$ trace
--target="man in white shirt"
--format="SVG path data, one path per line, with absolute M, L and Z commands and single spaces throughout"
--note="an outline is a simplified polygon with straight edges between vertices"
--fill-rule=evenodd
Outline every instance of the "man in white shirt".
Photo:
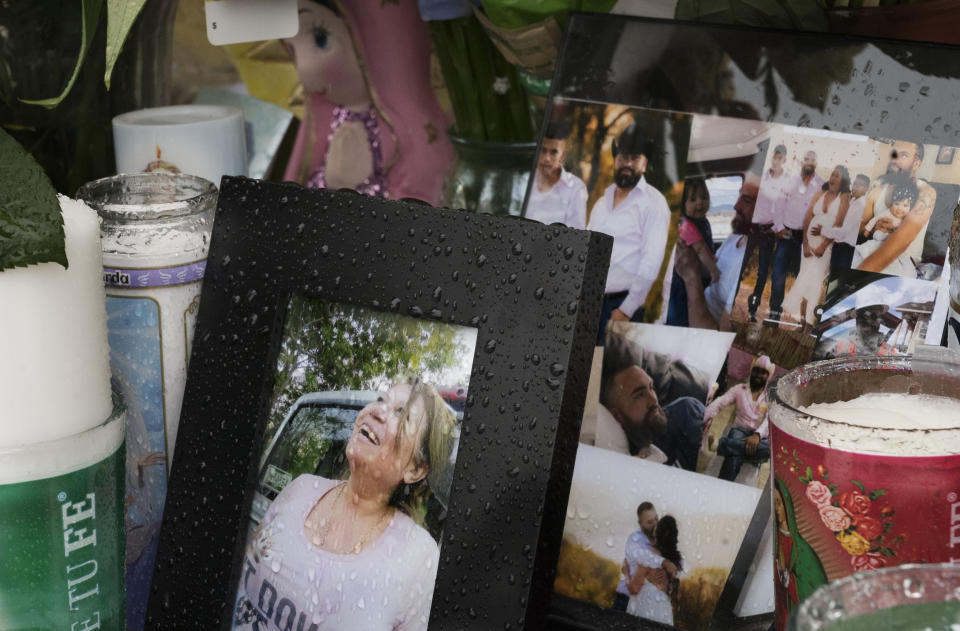
M 787 149 L 782 143 L 775 147 L 771 162 L 771 166 L 762 176 L 755 206 L 752 228 L 748 243 L 747 259 L 751 258 L 753 249 L 758 250 L 758 262 L 757 279 L 752 293 L 748 298 L 748 308 L 750 320 L 754 321 L 766 284 L 776 241 L 776 235 L 773 229 L 774 223 L 780 223 L 780 218 L 788 198 L 788 186 L 793 180 L 783 167 L 787 157 Z
M 817 157 L 815 151 L 807 151 L 803 159 L 800 173 L 789 181 L 786 191 L 788 196 L 780 217 L 774 223 L 773 229 L 777 236 L 773 262 L 771 294 L 769 305 L 769 320 L 775 323 L 780 320 L 788 273 L 795 275 L 799 268 L 803 234 L 803 226 L 807 211 L 815 194 L 822 189 L 825 180 L 816 173 Z
M 650 290 L 657 278 L 664 258 L 671 215 L 665 197 L 645 180 L 644 176 L 653 148 L 653 141 L 643 136 L 643 130 L 634 122 L 624 130 L 612 146 L 615 173 L 614 181 L 592 208 L 587 229 L 614 236 L 614 241 L 601 315 L 598 345 L 603 345 L 607 321 L 642 321 L 644 305 Z
M 561 223 L 571 228 L 584 229 L 586 224 L 587 189 L 583 181 L 562 167 L 566 158 L 567 131 L 560 123 L 552 122 L 548 124 L 541 143 L 538 165 L 534 175 L 534 183 L 526 209 L 526 217 L 546 224 Z
M 839 271 L 851 268 L 866 201 L 866 193 L 870 184 L 870 178 L 864 174 L 858 174 L 851 187 L 851 194 L 852 198 L 845 217 L 838 216 L 833 226 L 814 226 L 811 231 L 812 236 L 822 235 L 834 241 L 832 251 L 830 263 L 830 273 L 834 274 Z

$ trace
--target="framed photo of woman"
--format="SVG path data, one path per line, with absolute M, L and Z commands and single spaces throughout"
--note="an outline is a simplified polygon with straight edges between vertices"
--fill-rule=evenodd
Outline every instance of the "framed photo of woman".
M 239 630 L 276 626 L 348 628 L 418 628 L 428 620 L 460 437 L 478 329 L 330 302 L 314 297 L 295 296 L 289 302 L 253 500 L 232 629 Z
M 606 237 L 577 230 L 363 196 L 351 191 L 309 190 L 293 185 L 226 177 L 221 188 L 147 616 L 147 628 L 431 630 L 539 625 L 547 614 L 561 536 L 576 447 L 610 242 Z

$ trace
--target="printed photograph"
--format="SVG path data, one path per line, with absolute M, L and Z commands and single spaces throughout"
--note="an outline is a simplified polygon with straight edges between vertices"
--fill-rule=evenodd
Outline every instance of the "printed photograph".
M 778 329 L 757 324 L 743 323 L 733 323 L 735 335 L 731 352 L 741 351 L 747 355 L 756 357 L 763 355 L 770 357 L 774 364 L 788 371 L 811 361 L 816 339 L 812 333 L 794 330 Z M 746 377 L 747 370 L 738 371 L 738 366 L 748 365 L 750 361 L 741 356 L 731 356 L 728 365 L 728 375 L 741 376 Z
M 449 498 L 476 340 L 476 329 L 435 322 L 312 298 L 294 297 L 289 306 L 274 376 L 274 388 L 237 593 L 233 629 L 255 630 L 267 627 L 297 629 L 427 629 L 444 520 Z
M 775 378 L 811 360 L 817 337 L 809 333 L 763 326 L 759 324 L 733 323 L 735 335 L 727 359 L 726 370 L 705 408 L 703 434 L 696 470 L 706 475 L 762 489 L 768 483 L 770 472 L 769 422 L 767 393 L 768 387 Z
M 706 407 L 704 418 L 703 439 L 697 467 L 698 472 L 725 480 L 753 486 L 762 489 L 769 479 L 770 469 L 769 425 L 767 397 L 767 388 L 775 378 L 786 372 L 784 368 L 773 363 L 769 356 L 752 354 L 735 347 L 729 353 L 724 388 L 717 391 Z
M 831 267 L 850 269 L 860 226 L 859 216 L 878 156 L 878 148 L 865 137 L 822 131 L 776 126 L 771 133 L 750 230 L 751 234 L 734 307 L 733 320 L 741 322 L 764 322 L 769 325 L 799 328 L 815 324 L 815 310 L 822 300 L 823 286 Z M 839 241 L 820 232 L 847 228 Z
M 554 589 L 556 593 L 687 631 L 706 631 L 760 496 L 760 489 L 715 479 L 582 444 L 578 448 Z
M 705 405 L 715 385 L 734 337 L 732 333 L 637 323 L 610 322 L 598 372 L 594 369 L 587 397 L 597 397 L 589 403 L 593 417 L 585 416 L 581 429 L 580 442 L 611 451 L 634 456 L 655 463 L 696 471 L 704 425 Z
M 524 212 L 526 218 L 610 234 L 614 240 L 597 343 L 601 345 L 606 321 L 662 322 L 670 290 L 669 256 L 676 238 L 691 122 L 691 115 L 636 108 L 623 105 L 590 103 L 560 99 L 551 106 L 551 117 L 540 143 L 537 165 L 531 181 Z
M 812 358 L 816 360 L 857 355 L 904 355 L 913 353 L 917 344 L 925 343 L 937 293 L 936 282 L 848 270 L 830 279 L 820 323 L 816 328 L 818 339 Z
M 686 179 L 682 194 L 677 239 L 673 254 L 673 272 L 670 284 L 667 324 L 686 327 L 731 330 L 731 314 L 748 241 L 763 161 L 772 126 L 759 121 L 694 114 L 687 158 Z
M 937 280 L 943 267 L 950 221 L 960 193 L 960 168 L 932 160 L 939 147 L 906 140 L 877 139 L 825 131 L 776 126 L 771 134 L 750 229 L 750 238 L 733 310 L 733 320 L 808 331 L 819 322 L 818 307 L 824 298 L 828 275 L 851 269 L 929 280 Z

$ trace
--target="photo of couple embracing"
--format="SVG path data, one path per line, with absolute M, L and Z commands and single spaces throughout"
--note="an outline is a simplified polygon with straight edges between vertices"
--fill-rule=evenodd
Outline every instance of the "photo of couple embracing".
M 660 519 L 654 506 L 649 500 L 638 504 L 636 512 L 638 529 L 629 536 L 625 545 L 625 556 L 622 566 L 622 577 L 618 584 L 613 608 L 636 616 L 670 625 L 674 625 L 674 611 L 677 601 L 679 580 L 678 576 L 683 569 L 683 557 L 678 548 L 679 538 L 677 520 L 669 514 Z

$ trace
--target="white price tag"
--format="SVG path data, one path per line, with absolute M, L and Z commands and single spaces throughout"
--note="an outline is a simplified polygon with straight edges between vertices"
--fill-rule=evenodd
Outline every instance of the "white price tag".
M 205 8 L 208 40 L 214 45 L 218 46 L 237 43 L 287 38 L 295 36 L 298 30 L 299 24 L 296 0 L 205 0 Z

